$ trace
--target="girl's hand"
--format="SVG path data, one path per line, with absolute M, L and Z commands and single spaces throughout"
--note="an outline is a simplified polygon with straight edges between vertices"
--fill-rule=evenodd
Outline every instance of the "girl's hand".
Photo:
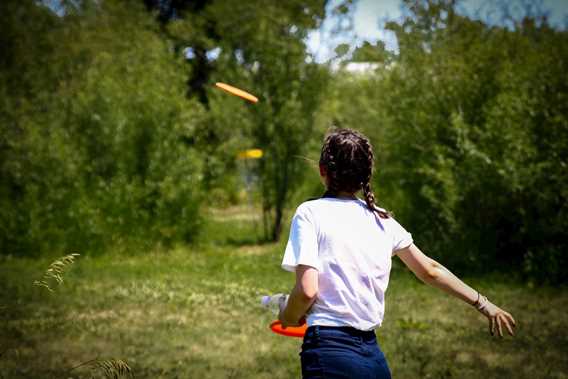
M 306 317 L 304 316 L 299 320 L 296 322 L 289 320 L 287 320 L 284 316 L 284 310 L 282 309 L 279 314 L 278 319 L 281 321 L 283 330 L 284 328 L 291 326 L 289 327 L 301 326 L 305 324 L 306 322 Z
M 514 328 L 516 327 L 516 323 L 514 319 L 511 314 L 501 309 L 495 305 L 485 298 L 476 306 L 479 311 L 487 317 L 489 321 L 489 330 L 491 335 L 495 335 L 496 330 L 498 332 L 500 337 L 503 337 L 503 327 L 505 327 L 510 335 L 514 337 Z

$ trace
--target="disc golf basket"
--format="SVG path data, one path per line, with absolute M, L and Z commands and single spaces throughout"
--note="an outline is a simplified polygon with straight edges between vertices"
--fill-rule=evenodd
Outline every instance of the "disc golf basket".
M 241 151 L 237 154 L 238 165 L 242 180 L 243 180 L 249 209 L 251 216 L 254 212 L 254 199 L 253 192 L 255 185 L 258 181 L 258 177 L 255 173 L 254 169 L 257 161 L 263 157 L 263 150 L 254 148 Z M 258 231 L 256 219 L 253 216 L 253 225 L 256 237 L 258 235 Z

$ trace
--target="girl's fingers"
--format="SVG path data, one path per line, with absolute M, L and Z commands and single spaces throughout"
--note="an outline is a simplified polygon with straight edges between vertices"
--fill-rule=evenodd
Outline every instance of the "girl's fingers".
M 505 318 L 504 323 L 508 331 L 511 336 L 514 336 L 514 333 L 511 326 L 510 322 L 506 319 Z
M 511 322 L 514 328 L 515 326 L 516 328 L 516 322 L 512 316 L 511 314 L 507 313 L 506 314 L 506 315 L 509 319 Z
M 502 329 L 501 320 L 499 316 L 496 316 L 496 321 L 498 328 L 499 336 L 502 337 L 503 337 L 503 333 Z
M 504 337 L 503 329 L 506 328 L 507 332 L 512 336 L 514 336 L 514 328 L 516 327 L 516 323 L 512 315 L 507 312 L 497 308 L 494 316 L 488 316 L 489 320 L 489 330 L 491 335 L 494 336 L 498 333 L 501 338 Z

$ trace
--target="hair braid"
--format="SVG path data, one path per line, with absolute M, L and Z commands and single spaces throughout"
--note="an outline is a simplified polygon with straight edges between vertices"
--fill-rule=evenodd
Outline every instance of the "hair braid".
M 376 213 L 380 218 L 389 218 L 390 215 L 388 211 L 384 211 L 380 209 L 376 206 L 376 199 L 371 187 L 371 182 L 374 159 L 374 155 L 372 147 L 369 141 L 365 138 L 360 140 L 360 145 L 364 150 L 366 154 L 367 158 L 367 162 L 368 172 L 365 179 L 361 184 L 361 188 L 363 192 L 364 198 L 368 208 L 372 211 Z
M 365 201 L 369 209 L 374 212 L 381 218 L 388 218 L 390 217 L 390 213 L 388 211 L 384 211 L 378 208 L 375 204 L 375 196 L 371 188 L 370 182 L 368 182 L 363 184 L 362 188 Z

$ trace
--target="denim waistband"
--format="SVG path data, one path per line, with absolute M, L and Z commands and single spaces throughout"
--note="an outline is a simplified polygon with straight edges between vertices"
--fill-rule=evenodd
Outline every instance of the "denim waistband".
M 361 337 L 365 339 L 371 339 L 376 337 L 374 330 L 365 331 L 357 329 L 353 327 L 347 326 L 330 326 L 314 325 L 309 327 L 306 331 L 306 335 L 311 334 L 318 334 L 322 331 L 328 331 L 326 330 L 342 332 L 351 336 Z

